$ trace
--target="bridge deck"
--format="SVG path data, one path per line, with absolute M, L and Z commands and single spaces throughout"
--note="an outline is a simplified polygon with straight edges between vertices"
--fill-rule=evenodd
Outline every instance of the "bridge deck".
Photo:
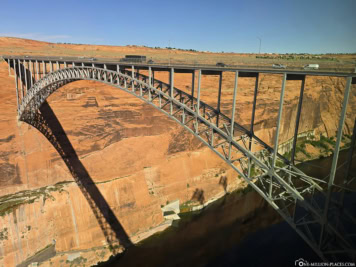
M 102 58 L 97 58 L 93 60 L 89 58 L 67 57 L 57 57 L 35 56 L 18 56 L 5 55 L 1 56 L 7 61 L 13 59 L 17 60 L 50 63 L 68 64 L 77 63 L 80 65 L 84 64 L 84 66 L 98 65 L 102 65 L 106 64 L 108 69 L 115 70 L 116 66 L 119 65 L 125 68 L 131 68 L 133 65 L 136 69 L 147 70 L 151 67 L 152 70 L 161 71 L 170 71 L 171 67 L 175 69 L 175 73 L 191 73 L 196 70 L 202 70 L 204 75 L 216 75 L 221 72 L 231 72 L 238 71 L 241 73 L 256 73 L 279 74 L 289 74 L 300 75 L 319 76 L 352 77 L 356 78 L 356 73 L 352 72 L 342 72 L 330 70 L 318 71 L 320 70 L 277 69 L 255 66 L 238 65 L 234 66 L 219 67 L 215 65 L 201 64 L 197 64 L 153 63 L 147 63 L 123 62 L 118 59 Z M 353 84 L 356 83 L 356 79 L 353 79 Z

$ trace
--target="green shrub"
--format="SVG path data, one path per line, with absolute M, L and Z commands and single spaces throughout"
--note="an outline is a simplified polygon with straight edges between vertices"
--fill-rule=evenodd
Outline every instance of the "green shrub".
M 326 137 L 322 135 L 321 134 L 320 140 L 324 142 L 328 143 L 334 146 L 336 144 L 334 140 L 333 141 L 333 137 L 331 138 Z
M 324 141 L 323 142 L 321 138 L 320 140 L 316 141 L 310 140 L 305 141 L 305 144 L 307 144 L 307 143 L 312 145 L 312 146 L 321 148 L 327 151 L 328 151 L 329 147 Z
M 304 144 L 298 146 L 297 144 L 296 149 L 296 154 L 300 152 L 301 153 L 302 153 L 308 157 L 309 159 L 311 156 L 310 154 L 306 152 L 305 147 L 305 143 L 302 143 Z

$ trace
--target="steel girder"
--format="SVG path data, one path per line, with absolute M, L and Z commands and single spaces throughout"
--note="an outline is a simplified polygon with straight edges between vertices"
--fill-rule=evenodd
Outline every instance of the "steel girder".
M 231 118 L 221 113 L 219 108 L 215 109 L 200 100 L 200 86 L 201 70 L 198 71 L 198 80 L 197 97 L 184 92 L 173 86 L 173 79 L 174 69 L 171 70 L 171 79 L 169 84 L 154 79 L 150 68 L 148 76 L 142 75 L 133 69 L 121 72 L 109 70 L 105 68 L 89 67 L 77 67 L 73 64 L 71 68 L 61 68 L 57 64 L 57 69 L 46 74 L 46 66 L 43 62 L 43 73 L 42 78 L 34 82 L 35 73 L 31 74 L 30 88 L 28 88 L 26 67 L 22 67 L 22 62 L 13 60 L 13 66 L 15 71 L 16 89 L 18 89 L 17 77 L 20 76 L 21 91 L 18 95 L 18 118 L 25 121 L 35 117 L 42 103 L 56 90 L 64 84 L 79 80 L 93 80 L 112 85 L 137 97 L 159 110 L 180 124 L 205 144 L 236 171 L 239 178 L 243 178 L 251 186 L 274 208 L 314 250 L 322 259 L 329 260 L 340 253 L 354 260 L 356 253 L 353 235 L 341 230 L 345 230 L 328 217 L 328 210 L 332 205 L 330 190 L 326 190 L 327 181 L 308 176 L 302 172 L 291 162 L 278 154 L 278 144 L 279 126 L 282 114 L 285 85 L 288 75 L 284 74 L 281 93 L 276 136 L 273 149 L 248 130 L 234 121 L 234 111 Z M 344 111 L 347 105 L 352 78 L 350 77 L 345 91 L 344 102 Z M 236 100 L 237 81 L 240 73 L 236 70 L 235 77 L 233 108 Z M 256 78 L 255 99 L 257 94 L 258 74 Z M 251 174 L 251 166 L 255 167 L 255 174 Z M 349 215 L 351 221 L 355 222 L 353 216 Z M 252 143 L 255 149 L 252 153 Z M 340 121 L 341 127 L 344 121 Z M 38 78 L 38 67 L 36 73 Z M 304 86 L 303 79 L 302 90 Z

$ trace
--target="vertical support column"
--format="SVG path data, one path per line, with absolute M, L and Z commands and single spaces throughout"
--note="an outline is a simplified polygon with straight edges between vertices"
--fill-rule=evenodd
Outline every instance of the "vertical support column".
M 324 234 L 325 226 L 328 220 L 328 213 L 331 199 L 332 189 L 334 185 L 334 181 L 337 165 L 340 148 L 341 139 L 342 139 L 343 128 L 345 120 L 347 107 L 349 98 L 350 91 L 352 79 L 352 77 L 348 77 L 347 79 L 343 102 L 342 109 L 340 116 L 337 135 L 336 142 L 332 164 L 331 168 L 330 177 L 328 183 L 328 188 L 326 200 L 324 207 L 323 214 L 323 225 L 322 223 L 320 238 L 319 243 L 319 247 L 323 246 L 322 245 L 323 238 Z
M 33 73 L 32 75 L 33 71 L 33 68 L 32 67 L 33 63 L 30 59 L 29 64 L 29 73 L 30 71 L 29 75 L 30 73 L 29 77 L 30 75 L 29 87 L 31 88 L 33 85 Z
M 25 95 L 25 89 L 27 94 L 28 89 L 28 76 L 27 69 L 25 65 L 26 61 L 25 59 L 23 62 L 24 77 L 25 79 L 25 86 L 24 93 Z M 26 66 L 27 64 L 28 65 L 27 63 Z
M 280 122 L 281 122 L 284 99 L 285 87 L 287 74 L 285 73 L 283 76 L 282 82 L 282 86 L 281 90 L 279 108 L 277 122 L 276 135 L 274 141 L 274 148 L 272 162 L 272 168 L 276 167 L 275 166 L 276 156 L 278 152 L 279 133 L 280 127 Z M 271 184 L 272 186 L 272 181 Z
M 234 135 L 234 123 L 236 104 L 237 89 L 238 81 L 238 71 L 236 71 L 235 74 L 235 78 L 233 95 L 232 112 L 231 119 L 230 132 L 229 149 L 228 160 L 231 160 L 231 156 L 232 142 Z
M 104 81 L 107 81 L 107 72 L 105 72 Z M 107 70 L 107 67 L 105 63 L 104 65 L 104 69 Z
M 174 95 L 173 97 L 174 81 L 174 68 L 171 68 L 170 75 L 170 96 L 171 100 L 170 107 L 170 113 L 172 116 L 173 112 L 173 99 Z
M 198 121 L 197 117 L 200 116 L 200 97 L 201 81 L 201 69 L 199 69 L 198 72 L 198 80 L 197 97 L 197 101 L 196 108 L 195 113 L 196 111 L 195 120 L 195 131 L 197 134 L 199 130 L 198 128 L 199 124 L 198 126 Z
M 58 61 L 56 61 L 57 70 L 61 69 L 60 68 L 60 65 Z
M 113 74 L 114 73 L 110 72 L 110 82 L 113 83 Z
M 35 83 L 36 81 L 35 68 L 36 70 L 35 63 L 33 60 L 32 65 L 32 75 L 33 79 L 32 77 L 32 82 Z
M 36 72 L 37 80 L 41 79 L 39 77 L 39 67 L 38 60 L 36 60 Z
M 11 63 L 10 59 L 7 60 L 8 66 L 9 76 L 11 76 L 11 72 L 10 61 Z
M 195 82 L 195 70 L 193 70 L 192 75 L 192 81 L 191 92 L 191 96 L 194 97 Z
M 253 105 L 251 119 L 250 130 L 253 135 L 254 132 L 254 126 L 255 114 L 257 98 L 258 90 L 259 73 L 257 73 L 255 84 L 254 93 Z
M 53 72 L 53 62 L 51 61 L 49 62 L 50 66 L 50 72 Z
M 152 70 L 150 66 L 149 68 L 149 89 L 148 87 L 149 93 L 148 91 L 149 95 L 149 101 L 151 101 L 152 97 L 151 98 L 151 93 L 152 79 Z
M 192 80 L 191 95 L 191 107 L 193 107 L 194 103 L 194 97 L 195 81 L 195 70 L 193 70 L 192 75 Z
M 19 99 L 18 84 L 18 80 L 17 69 L 15 59 L 13 59 L 14 72 L 15 80 L 16 93 L 17 107 L 17 112 L 19 112 Z
M 249 151 L 253 150 L 252 149 L 252 139 L 254 135 L 254 125 L 255 115 L 256 105 L 257 99 L 258 89 L 259 73 L 257 73 L 255 84 L 254 95 L 252 112 L 251 119 L 250 129 L 251 135 L 249 141 Z M 251 167 L 252 161 L 251 163 L 251 158 L 249 158 L 248 175 L 249 179 L 250 178 L 251 172 Z
M 356 141 L 356 119 L 355 117 L 354 123 L 353 132 L 351 140 L 350 150 L 348 155 L 347 166 L 346 170 L 347 170 L 345 174 L 344 183 L 345 184 L 347 183 L 350 177 L 350 174 L 352 165 L 353 155 L 355 147 Z
M 236 105 L 237 86 L 238 84 L 238 71 L 236 71 L 235 74 L 235 79 L 233 95 L 233 100 L 232 111 L 231 122 L 230 135 L 233 139 L 234 131 L 234 121 Z
M 161 94 L 159 94 L 159 107 L 162 108 L 162 101 Z
M 64 67 L 67 68 L 67 62 L 65 60 L 64 65 Z
M 119 74 L 117 76 L 117 84 L 120 84 L 120 79 Z M 119 73 L 120 73 L 120 67 L 118 63 L 117 65 L 117 73 Z
M 344 178 L 344 184 L 342 185 L 346 185 L 351 177 L 351 172 L 353 157 L 356 141 L 356 118 L 355 118 L 353 130 L 352 139 L 351 141 L 350 150 L 348 154 L 347 164 L 346 171 Z M 344 201 L 345 189 L 343 189 L 340 200 L 340 203 L 343 208 L 344 205 Z
M 132 91 L 135 91 L 134 86 L 134 65 L 132 65 Z
M 222 74 L 223 72 L 221 71 L 219 76 L 219 80 L 218 97 L 217 110 L 218 114 L 216 114 L 216 126 L 219 127 L 219 120 L 220 112 L 221 98 L 222 82 Z
M 155 79 L 154 76 L 155 78 L 155 73 L 153 69 L 152 72 L 152 86 L 154 87 L 155 83 Z
M 21 96 L 23 99 L 24 95 L 24 88 L 22 78 L 22 72 L 21 63 L 19 59 L 18 60 L 18 68 L 20 80 L 21 88 Z
M 75 62 L 72 62 L 72 68 L 76 67 L 75 66 Z
M 272 160 L 272 169 L 274 169 L 275 168 L 276 156 L 278 152 L 279 133 L 280 129 L 280 124 L 282 116 L 282 114 L 284 99 L 285 86 L 287 74 L 286 73 L 283 75 L 281 92 L 280 99 L 279 108 L 277 121 L 276 134 L 274 141 L 274 148 Z M 273 181 L 273 177 L 274 176 L 270 175 L 269 193 L 269 197 L 272 197 Z
M 43 66 L 42 77 L 43 78 L 46 73 L 46 65 L 44 61 L 42 61 Z
M 293 165 L 295 165 L 295 161 L 296 146 L 298 134 L 300 117 L 301 113 L 302 105 L 303 101 L 303 97 L 305 84 L 305 75 L 302 80 L 301 88 L 300 93 L 298 105 L 297 112 L 295 128 L 293 143 L 291 157 L 291 161 Z
M 197 99 L 196 112 L 199 117 L 200 114 L 200 91 L 201 87 L 200 89 L 201 85 L 201 69 L 199 69 L 198 72 L 198 82 L 197 95 Z

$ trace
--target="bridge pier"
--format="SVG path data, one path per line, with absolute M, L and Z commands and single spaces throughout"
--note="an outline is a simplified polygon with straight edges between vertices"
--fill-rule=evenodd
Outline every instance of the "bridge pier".
M 14 58 L 13 60 L 14 72 L 15 82 L 16 92 L 17 108 L 18 113 L 19 111 L 19 106 L 20 108 L 19 101 L 19 96 L 18 83 L 17 72 L 17 68 L 16 63 Z
M 256 77 L 254 91 L 253 104 L 251 118 L 250 128 L 249 145 L 249 150 L 251 153 L 252 149 L 252 137 L 254 134 L 254 127 L 255 115 L 257 98 L 258 90 L 259 75 L 257 72 Z M 251 174 L 251 158 L 249 158 L 248 163 L 248 175 L 250 178 Z
M 171 99 L 175 98 L 173 97 L 174 81 L 174 68 L 171 68 L 170 70 L 170 74 L 169 78 L 170 82 L 169 81 L 170 85 L 170 92 L 169 94 Z M 171 101 L 170 104 L 170 113 L 172 116 L 173 112 L 173 101 Z
M 24 94 L 27 94 L 28 88 L 28 76 L 26 71 L 26 67 L 25 62 L 26 62 L 24 59 L 22 66 L 23 66 L 25 83 L 25 87 L 26 93 Z
M 42 73 L 42 77 L 40 78 L 43 78 L 46 74 L 46 64 L 43 60 L 42 62 L 43 68 Z
M 234 135 L 235 119 L 236 103 L 237 89 L 239 72 L 237 71 L 235 71 L 235 77 L 233 93 L 232 108 L 231 122 L 230 129 L 230 134 L 229 132 L 230 138 L 228 156 L 228 160 L 231 161 L 232 140 L 234 139 Z
M 22 78 L 21 63 L 21 62 L 18 58 L 18 60 L 17 64 L 18 63 L 19 72 L 20 82 L 21 96 L 23 99 L 24 95 L 24 91 Z
M 192 98 L 194 98 L 195 81 L 195 70 L 193 70 L 192 73 L 192 79 L 191 94 Z M 193 99 L 192 101 L 192 106 L 193 104 Z
M 348 76 L 344 96 L 342 110 L 340 116 L 338 130 L 336 140 L 336 142 L 332 164 L 330 175 L 328 183 L 327 194 L 326 202 L 325 202 L 322 216 L 323 222 L 321 229 L 319 244 L 319 248 L 321 248 L 324 239 L 325 231 L 326 224 L 328 223 L 328 216 L 329 208 L 332 196 L 332 192 L 334 185 L 334 181 L 335 177 L 338 158 L 340 149 L 340 145 L 342 137 L 344 122 L 345 124 L 346 111 L 348 103 L 350 93 L 352 78 Z
M 152 81 L 152 70 L 150 66 L 149 68 L 149 72 L 148 76 L 149 86 L 148 90 L 149 96 L 149 101 L 152 101 L 151 91 Z
M 10 63 L 10 59 L 7 60 L 8 66 L 9 77 L 10 75 L 11 77 L 11 70 Z
M 272 167 L 274 168 L 275 166 L 277 153 L 278 151 L 278 147 L 280 128 L 280 124 L 282 117 L 282 113 L 284 101 L 285 86 L 286 82 L 287 74 L 284 74 L 283 76 L 281 92 L 279 104 L 278 115 L 277 120 L 276 133 L 274 141 L 274 149 L 272 161 Z
M 29 59 L 28 64 L 29 82 L 30 80 L 29 88 L 27 89 L 30 89 L 33 85 L 34 78 L 33 74 L 34 66 L 32 60 L 30 60 Z
M 217 109 L 216 120 L 216 126 L 219 127 L 219 114 L 220 112 L 221 98 L 222 84 L 223 72 L 220 72 L 219 76 L 218 93 Z
M 39 80 L 39 65 L 37 59 L 36 61 L 36 70 L 37 80 Z
M 303 76 L 302 81 L 299 98 L 297 110 L 297 114 L 296 119 L 294 136 L 292 150 L 291 157 L 291 161 L 295 166 L 295 159 L 296 147 L 298 132 L 299 128 L 299 124 L 302 107 L 304 91 L 305 81 L 305 76 Z

